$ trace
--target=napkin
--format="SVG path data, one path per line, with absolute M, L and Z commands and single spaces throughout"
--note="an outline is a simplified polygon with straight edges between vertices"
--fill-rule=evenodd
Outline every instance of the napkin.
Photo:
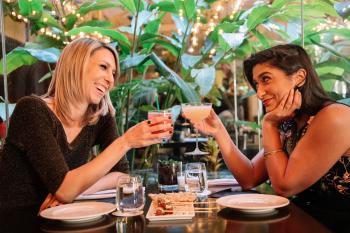
M 95 193 L 91 194 L 87 194 L 78 196 L 75 200 L 87 200 L 96 199 L 111 198 L 116 196 L 116 190 L 114 189 L 109 189 L 111 190 L 107 190 L 99 191 Z
M 209 187 L 216 186 L 235 186 L 239 185 L 236 179 L 234 178 L 223 178 L 219 179 L 212 179 L 208 180 L 208 185 Z

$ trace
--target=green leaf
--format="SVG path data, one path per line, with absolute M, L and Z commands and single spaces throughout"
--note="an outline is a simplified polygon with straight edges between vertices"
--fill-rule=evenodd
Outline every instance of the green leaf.
M 150 58 L 156 66 L 160 74 L 165 77 L 170 81 L 177 85 L 181 90 L 182 93 L 188 102 L 200 102 L 200 99 L 198 95 L 193 88 L 191 88 L 189 84 L 179 77 L 177 73 L 176 73 L 163 63 L 163 62 L 156 54 L 152 53 L 151 52 Z
M 333 90 L 334 86 L 336 80 L 332 79 L 328 79 L 324 80 L 320 80 L 322 85 L 325 90 L 325 91 L 330 92 Z
M 200 95 L 202 96 L 206 96 L 209 92 L 213 86 L 215 81 L 215 69 L 213 66 L 211 67 L 200 69 L 192 69 L 191 72 L 191 76 L 195 78 L 195 83 L 199 86 L 200 90 Z
M 345 98 L 347 99 L 341 99 L 337 101 L 337 102 L 345 104 L 349 106 L 350 106 L 350 98 Z
M 60 50 L 56 48 L 39 49 L 33 48 L 21 48 L 29 53 L 34 57 L 41 61 L 47 62 L 50 63 L 55 63 L 58 61 L 60 54 Z
M 291 1 L 289 0 L 274 0 L 272 4 L 271 5 L 272 8 L 279 9 L 281 8 L 289 2 Z
M 121 44 L 126 46 L 130 48 L 130 43 L 127 37 L 119 32 L 115 30 L 109 29 L 99 28 L 101 27 L 82 26 L 84 27 L 74 28 L 68 32 L 67 36 L 77 35 L 82 32 L 87 33 L 92 33 L 90 34 L 97 32 L 101 33 L 103 35 L 108 36 L 113 39 L 111 40 L 117 41 Z
M 332 99 L 337 101 L 343 99 L 343 97 L 335 92 L 333 91 L 326 91 L 327 95 Z
M 163 47 L 167 50 L 173 55 L 176 57 L 177 57 L 180 51 L 180 48 L 174 45 L 173 44 L 163 40 L 159 39 L 150 39 L 148 40 L 144 40 L 143 43 L 145 45 L 152 43 L 150 44 L 155 44 L 159 45 Z
M 175 7 L 174 3 L 169 1 L 162 1 L 151 5 L 150 8 L 150 10 L 158 9 L 159 11 L 175 13 L 176 15 L 178 12 Z
M 119 1 L 122 5 L 125 8 L 133 14 L 136 14 L 137 11 L 136 6 L 133 0 L 119 0 Z
M 41 1 L 39 0 L 30 0 L 32 1 L 24 0 L 18 0 L 18 4 L 20 12 L 20 14 L 24 16 L 28 16 L 32 15 L 32 12 L 35 11 L 36 11 L 36 14 L 41 14 L 41 13 L 43 10 L 43 6 Z
M 132 57 L 130 56 L 126 57 L 122 62 L 121 60 L 120 67 L 122 71 L 124 71 L 128 69 L 133 68 L 139 66 L 140 66 L 147 61 L 149 56 L 147 55 L 135 55 Z
M 305 19 L 311 19 L 317 17 L 321 18 L 323 17 L 332 16 L 336 17 L 338 15 L 335 10 L 330 4 L 320 1 L 315 1 L 315 0 L 311 2 L 304 5 L 304 15 Z M 292 17 L 299 16 L 300 18 L 300 6 L 298 5 L 288 5 L 285 11 L 288 16 Z
M 157 94 L 157 88 L 150 86 L 141 85 L 133 94 L 132 97 L 132 102 L 135 104 L 142 104 L 149 103 L 153 104 L 154 100 L 155 101 Z
M 196 56 L 184 53 L 181 57 L 182 65 L 184 69 L 188 69 L 194 66 L 202 57 L 203 56 Z
M 114 8 L 118 6 L 119 5 L 116 1 L 106 0 L 95 0 L 97 1 L 92 1 L 86 2 L 79 7 L 78 12 L 79 14 L 84 15 L 92 11 L 103 10 L 103 9 Z
M 235 50 L 235 54 L 239 57 L 243 59 L 250 55 L 252 52 L 252 48 L 253 50 L 251 43 L 248 39 L 245 39 L 241 45 Z
M 264 5 L 259 7 L 258 7 L 253 10 L 248 17 L 247 24 L 248 31 L 250 31 L 257 27 L 260 24 L 264 22 L 271 17 L 271 16 L 274 12 L 274 9 L 269 7 L 269 6 Z
M 74 14 L 68 14 L 67 16 L 66 14 L 65 29 L 67 30 L 71 30 L 74 26 L 78 19 L 76 15 Z
M 184 19 L 181 20 L 180 17 L 174 14 L 171 14 L 173 21 L 175 22 L 176 28 L 182 32 L 182 34 L 185 34 L 188 23 L 189 24 L 188 20 Z M 189 25 L 188 29 L 187 34 L 191 31 L 191 27 Z
M 222 33 L 219 38 L 219 42 L 221 37 L 222 38 L 224 42 L 228 45 L 228 49 L 234 49 L 241 45 L 245 37 L 243 33 Z M 222 42 L 221 45 L 223 45 Z
M 323 30 L 317 33 L 322 34 L 327 34 L 329 33 L 333 35 L 336 35 L 344 37 L 344 38 L 349 40 L 350 38 L 350 30 L 347 28 L 331 28 L 327 30 Z
M 39 20 L 37 21 L 39 22 L 49 26 L 55 27 L 60 29 L 63 30 L 63 28 L 61 24 L 47 11 L 43 11 L 43 12 Z
M 350 72 L 350 65 L 349 61 L 348 61 L 344 59 L 331 59 L 333 60 L 328 60 L 324 62 L 320 63 L 319 62 L 316 66 L 316 68 L 320 67 L 329 66 L 333 66 L 340 67 L 345 70 L 343 71 Z
M 327 74 L 332 74 L 338 76 L 342 76 L 344 73 L 344 69 L 340 67 L 335 66 L 331 66 L 331 65 L 329 66 L 324 66 L 316 68 L 316 71 L 319 76 L 321 76 Z
M 31 54 L 24 50 L 23 49 L 22 47 L 18 47 L 6 55 L 6 64 L 7 62 L 6 71 L 7 75 L 16 69 L 24 65 L 31 65 L 37 62 L 37 59 L 31 55 Z M 1 58 L 0 65 L 0 74 L 3 74 L 3 63 Z
M 265 35 L 261 33 L 257 30 L 254 30 L 252 31 L 253 33 L 259 41 L 263 47 L 264 48 L 266 49 L 271 47 L 271 46 L 270 42 L 268 38 L 264 36 Z
M 220 35 L 219 32 L 221 31 L 227 33 L 232 33 L 237 31 L 240 27 L 241 26 L 234 23 L 228 22 L 224 22 L 220 24 L 219 24 L 215 27 L 213 32 L 209 35 L 210 40 L 214 41 L 212 42 L 217 42 Z
M 151 33 L 153 34 L 158 32 L 160 26 L 161 20 L 162 19 L 156 19 L 154 20 L 153 20 L 147 23 L 146 27 L 145 28 L 145 32 L 147 33 Z
M 134 0 L 134 4 L 136 8 L 140 12 L 145 10 L 145 4 L 148 8 L 148 3 L 143 0 Z M 139 7 L 138 5 L 139 3 Z
M 98 20 L 92 20 L 79 24 L 79 27 L 87 26 L 98 27 L 109 28 L 113 27 L 113 23 L 109 22 L 110 21 Z
M 183 14 L 184 18 L 188 19 L 189 21 L 194 16 L 196 8 L 196 5 L 195 0 L 174 0 L 175 7 L 177 11 L 183 10 Z

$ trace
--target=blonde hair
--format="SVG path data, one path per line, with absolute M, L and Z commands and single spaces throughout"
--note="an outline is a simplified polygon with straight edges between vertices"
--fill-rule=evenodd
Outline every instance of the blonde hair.
M 94 39 L 86 38 L 81 38 L 73 41 L 63 49 L 62 53 L 58 61 L 50 84 L 47 93 L 42 97 L 45 98 L 49 97 L 53 98 L 53 109 L 62 122 L 68 124 L 71 119 L 70 105 L 77 106 L 85 95 L 84 84 L 84 74 L 85 74 L 89 59 L 97 49 L 105 48 L 111 51 L 114 56 L 116 65 L 115 83 L 120 74 L 119 59 L 116 50 L 104 43 Z M 100 117 L 109 113 L 114 117 L 115 110 L 110 99 L 109 92 L 106 93 L 101 100 L 99 104 L 90 104 L 87 109 L 85 116 L 82 122 L 83 125 L 90 124 L 88 125 L 96 124 Z

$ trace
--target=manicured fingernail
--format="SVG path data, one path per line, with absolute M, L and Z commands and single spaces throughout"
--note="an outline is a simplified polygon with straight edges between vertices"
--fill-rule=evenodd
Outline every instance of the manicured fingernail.
M 169 131 L 169 134 L 172 134 L 173 132 L 174 131 Z
M 168 119 L 172 119 L 172 117 L 170 116 L 168 116 Z
M 146 122 L 149 124 L 151 124 L 151 121 L 149 120 Z
M 175 125 L 171 124 L 171 128 L 172 127 Z

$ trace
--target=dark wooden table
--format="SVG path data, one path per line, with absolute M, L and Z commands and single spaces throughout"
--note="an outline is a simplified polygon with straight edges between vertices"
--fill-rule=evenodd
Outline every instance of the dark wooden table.
M 195 217 L 191 220 L 185 220 L 149 222 L 145 217 L 150 204 L 150 200 L 147 196 L 144 215 L 126 218 L 109 215 L 92 222 L 78 224 L 66 223 L 58 221 L 47 220 L 39 217 L 30 209 L 24 209 L 8 211 L 0 213 L 0 233 L 26 232 L 55 232 L 96 233 L 109 232 L 124 233 L 128 232 L 141 233 L 181 233 L 185 232 L 216 233 L 265 233 L 269 232 L 274 233 L 302 233 L 310 232 L 321 233 L 332 232 L 328 228 L 292 203 L 288 206 L 278 209 L 273 214 L 253 215 L 245 214 L 226 208 L 216 212 L 206 213 L 196 213 Z M 157 189 L 154 183 L 146 186 L 146 193 L 152 193 Z M 114 203 L 114 199 L 99 200 Z M 210 199 L 210 201 L 215 201 L 215 199 Z

